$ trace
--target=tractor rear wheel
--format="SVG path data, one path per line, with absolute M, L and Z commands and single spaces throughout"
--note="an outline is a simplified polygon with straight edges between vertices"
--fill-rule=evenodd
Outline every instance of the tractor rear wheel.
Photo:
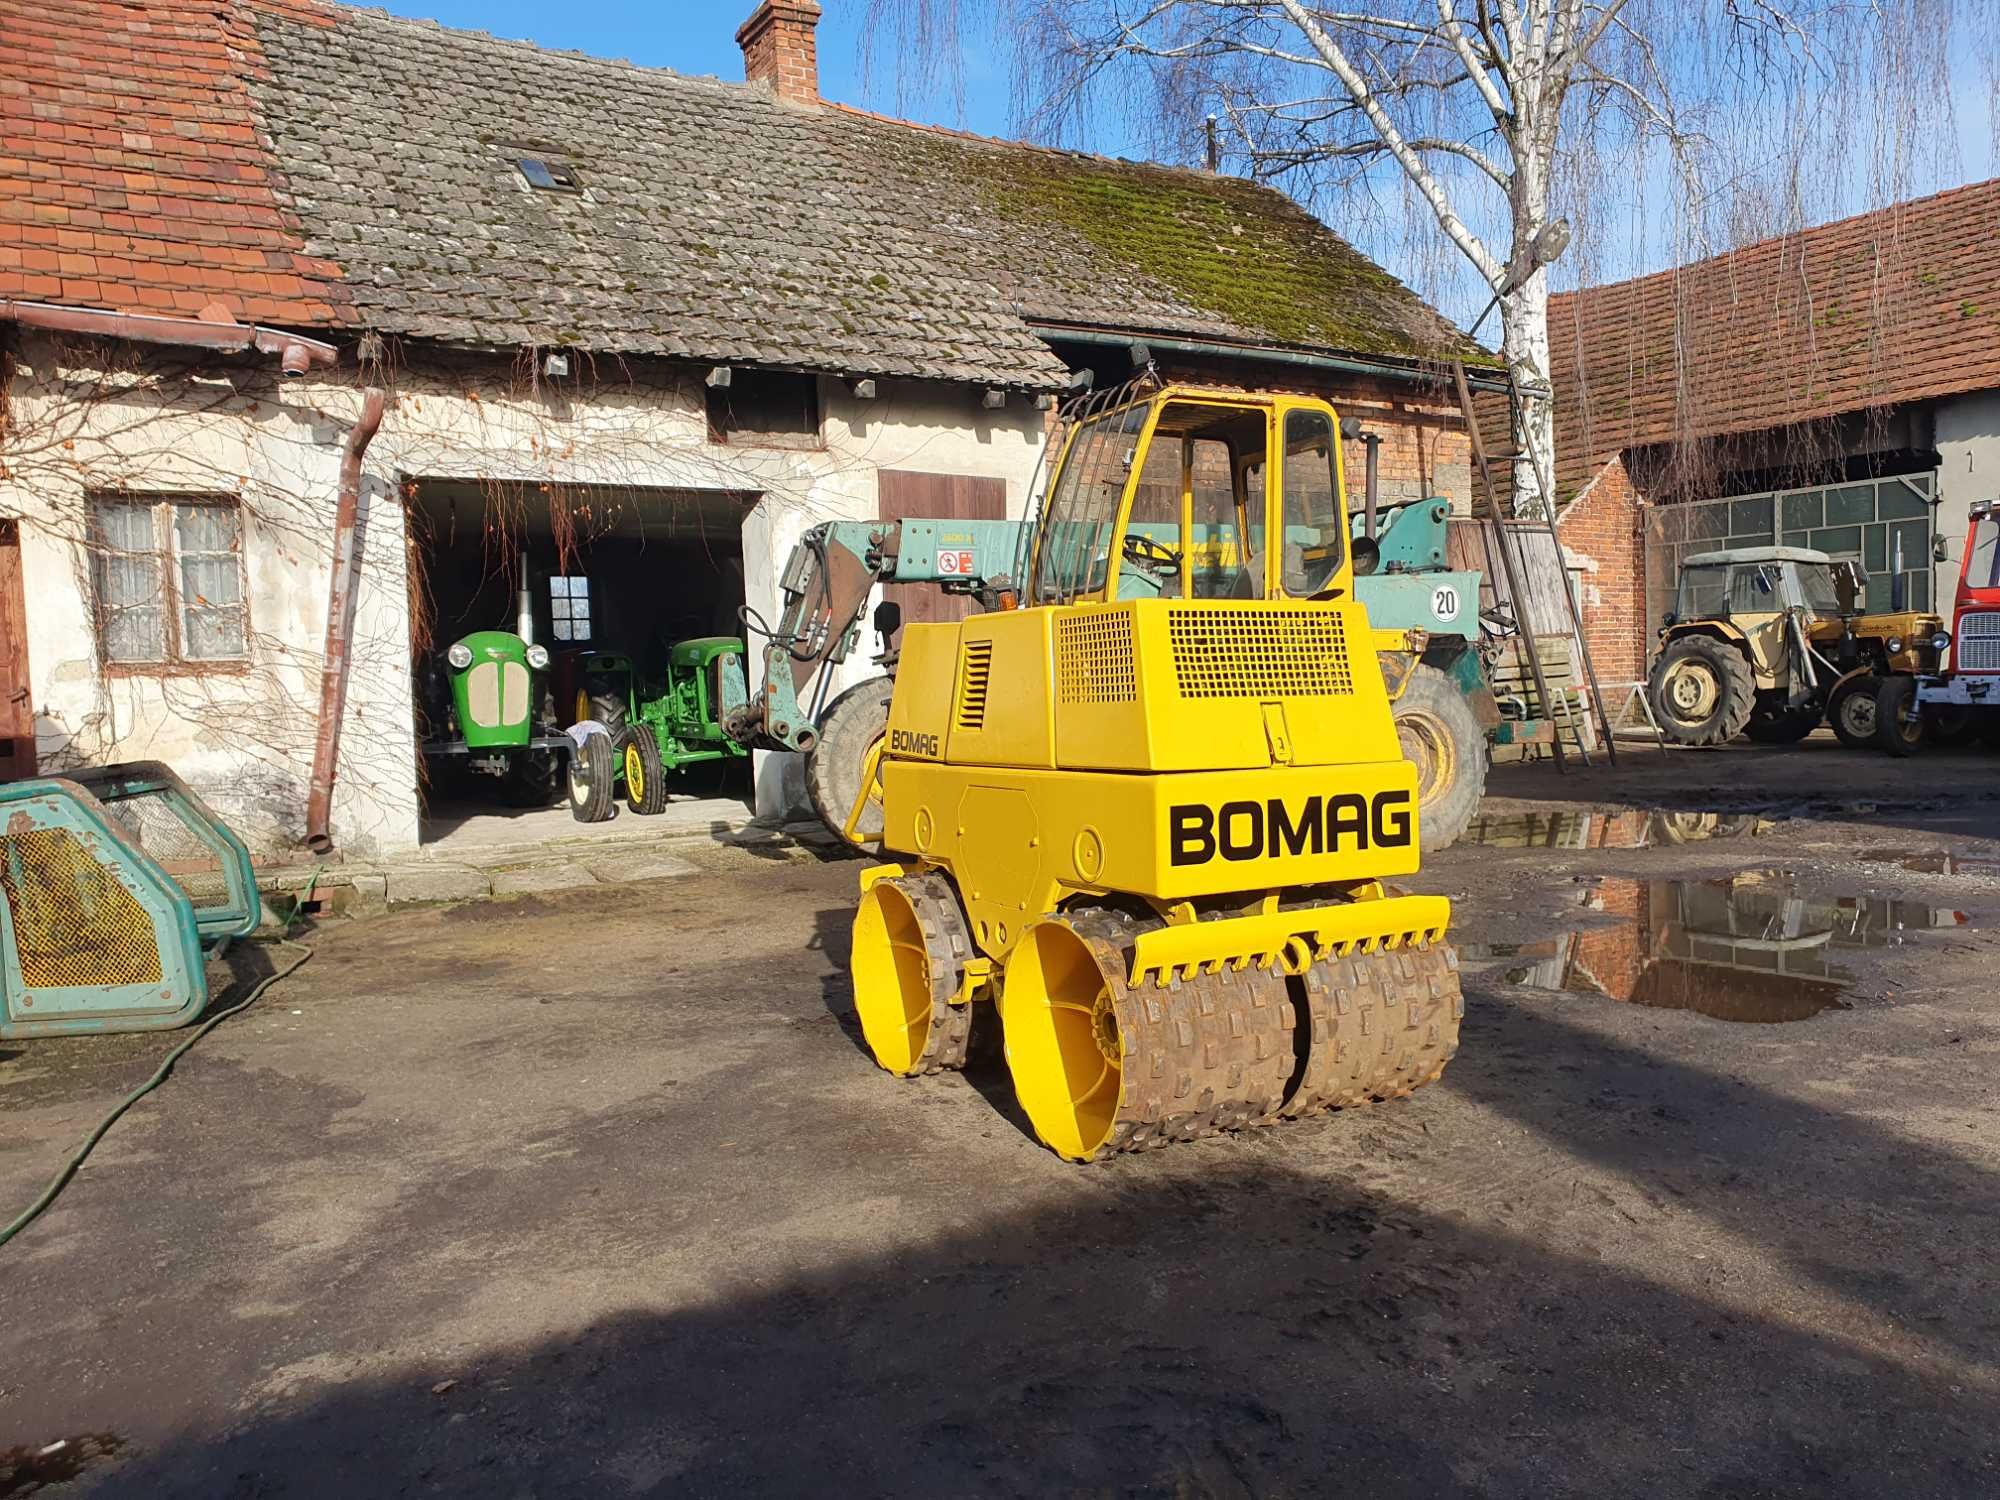
M 1906 674 L 1884 676 L 1876 692 L 1877 745 L 1893 756 L 1906 757 L 1915 754 L 1925 743 L 1925 723 L 1922 717 L 1911 713 L 1916 681 Z
M 1708 635 L 1684 635 L 1670 642 L 1654 661 L 1648 680 L 1648 700 L 1662 732 L 1675 743 L 1691 746 L 1722 745 L 1743 733 L 1750 723 L 1757 695 L 1749 664 L 1742 652 L 1728 643 Z
M 1746 729 L 1747 736 L 1755 743 L 1783 745 L 1797 743 L 1816 729 L 1821 721 L 1821 711 L 1816 705 L 1793 709 L 1779 708 L 1754 712 Z
M 878 760 L 877 747 L 885 735 L 895 680 L 885 675 L 867 680 L 841 693 L 827 708 L 820 721 L 817 740 L 805 759 L 805 780 L 810 803 L 825 826 L 855 848 L 866 848 L 880 840 L 884 824 L 878 786 L 870 785 L 867 803 L 856 824 L 854 839 L 847 836 L 846 825 L 862 792 L 865 778 L 872 784 Z
M 1978 710 L 1960 705 L 1944 704 L 1928 706 L 1923 710 L 1928 744 L 1947 748 L 1964 746 L 1973 742 L 1978 734 Z
M 1875 748 L 1877 726 L 1876 695 L 1880 680 L 1871 675 L 1849 677 L 1837 687 L 1828 708 L 1828 719 L 1841 743 L 1851 749 Z
M 614 748 L 624 740 L 628 716 L 628 702 L 616 679 L 606 676 L 589 676 L 578 690 L 575 707 L 575 723 L 590 719 L 604 724 L 614 738 Z
M 1418 664 L 1403 694 L 1391 705 L 1402 754 L 1417 770 L 1420 846 L 1424 854 L 1449 847 L 1459 839 L 1476 814 L 1484 792 L 1488 760 L 1485 737 L 1471 708 L 1451 678 L 1436 667 Z
M 568 766 L 568 794 L 573 817 L 579 821 L 592 823 L 609 819 L 613 810 L 617 760 L 609 733 L 593 733 L 585 736 L 581 744 L 570 752 Z
M 639 723 L 632 726 L 627 734 L 622 754 L 626 803 L 635 814 L 654 815 L 664 811 L 667 804 L 666 768 L 663 763 L 655 730 L 649 724 Z

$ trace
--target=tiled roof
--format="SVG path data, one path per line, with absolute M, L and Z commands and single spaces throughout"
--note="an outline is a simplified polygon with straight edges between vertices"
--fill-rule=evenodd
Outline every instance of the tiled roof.
M 183 311 L 222 292 L 241 318 L 359 328 L 476 346 L 558 345 L 717 362 L 1050 388 L 1066 375 L 1037 328 L 1064 325 L 1405 359 L 1478 351 L 1417 297 L 1278 192 L 1235 179 L 985 140 L 825 105 L 787 103 L 761 87 L 694 78 L 310 0 L 0 0 L 0 25 L 21 42 L 0 73 L 22 83 L 0 102 L 20 108 L 0 149 L 0 190 L 15 173 L 13 135 L 42 146 L 32 114 L 87 83 L 104 113 L 158 119 L 158 126 L 104 125 L 122 154 L 113 172 L 176 182 L 154 237 L 110 273 L 29 283 L 0 248 L 0 295 L 124 306 L 166 290 Z M 31 216 L 61 203 L 77 160 L 37 155 L 15 209 L 0 208 L 0 231 L 40 231 Z M 529 155 L 573 164 L 582 192 L 531 190 L 515 164 Z M 220 180 L 188 164 L 227 159 Z
M 2000 386 L 2000 181 L 1993 180 L 1773 239 L 1663 273 L 1552 298 L 1550 330 L 1564 471 L 1578 471 L 1622 448 L 1752 431 L 1855 411 Z
M 272 190 L 273 166 L 258 143 L 243 74 L 255 68 L 254 43 L 235 7 L 213 0 L 0 0 L 0 297 L 187 315 L 219 299 L 240 319 L 295 325 L 337 324 L 345 316 L 335 268 L 306 253 L 303 236 Z

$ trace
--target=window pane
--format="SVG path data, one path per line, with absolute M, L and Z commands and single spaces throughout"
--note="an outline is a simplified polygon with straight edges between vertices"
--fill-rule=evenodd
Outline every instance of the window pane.
M 566 641 L 577 639 L 572 625 L 566 618 L 558 617 L 553 624 L 553 633 L 556 639 Z
M 1875 494 L 1873 485 L 1839 487 L 1826 492 L 1826 525 L 1834 527 L 1867 523 L 1875 520 Z
M 1037 599 L 1059 603 L 1103 586 L 1108 566 L 1112 526 L 1131 457 L 1130 439 L 1146 419 L 1144 405 L 1103 416 L 1080 428 L 1073 438 L 1056 491 L 1048 503 L 1037 576 Z
M 1775 528 L 1773 518 L 1774 504 L 1770 496 L 1764 496 L 1745 500 L 1732 501 L 1730 505 L 1730 528 L 1733 533 L 1760 535 L 1767 543 Z
M 1824 492 L 1815 490 L 1783 497 L 1782 508 L 1784 526 L 1788 528 L 1815 528 L 1824 525 Z
M 234 556 L 184 556 L 181 561 L 181 589 L 183 606 L 189 608 L 235 607 L 241 603 L 241 574 Z
M 241 609 L 188 608 L 183 611 L 184 651 L 188 660 L 223 660 L 240 659 L 247 654 Z
M 151 504 L 127 503 L 101 503 L 94 508 L 103 546 L 122 552 L 157 552 L 158 543 L 153 524 Z
M 177 546 L 184 552 L 235 553 L 240 532 L 240 514 L 234 505 L 181 505 L 176 507 Z
M 123 663 L 149 663 L 164 659 L 164 612 L 159 607 L 132 608 L 106 613 L 102 628 L 104 654 L 108 661 Z
M 549 578 L 549 587 L 552 600 L 560 602 L 566 600 L 569 593 L 570 580 L 565 577 L 558 576 Z
M 1927 516 L 1931 508 L 1925 496 L 1913 492 L 1901 479 L 1882 482 L 1878 489 L 1878 513 L 1883 519 L 1920 518 Z M 1927 489 L 1930 476 L 1911 476 L 1911 481 Z
M 1332 421 L 1324 412 L 1294 411 L 1286 419 L 1286 452 L 1283 477 L 1283 577 L 1286 593 L 1305 598 L 1323 591 L 1343 562 L 1346 529 L 1344 507 L 1335 479 L 1335 454 Z

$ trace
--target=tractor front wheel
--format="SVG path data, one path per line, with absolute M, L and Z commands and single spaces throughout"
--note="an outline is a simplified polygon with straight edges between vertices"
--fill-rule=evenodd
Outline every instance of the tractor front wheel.
M 1400 698 L 1391 706 L 1402 754 L 1417 770 L 1419 845 L 1424 854 L 1447 848 L 1457 841 L 1477 813 L 1484 791 L 1488 761 L 1486 738 L 1468 702 L 1448 675 L 1435 667 L 1419 664 Z
M 880 840 L 884 826 L 878 786 L 874 785 L 880 745 L 885 735 L 895 680 L 885 675 L 867 680 L 841 693 L 827 708 L 818 727 L 818 738 L 805 759 L 805 781 L 811 805 L 826 827 L 854 847 L 862 850 Z M 850 838 L 847 824 L 866 784 L 869 794 Z
M 623 749 L 623 777 L 627 804 L 635 814 L 654 815 L 664 811 L 667 804 L 666 772 L 654 728 L 644 722 L 630 726 Z
M 606 733 L 591 733 L 569 754 L 568 775 L 568 794 L 573 817 L 578 821 L 591 823 L 607 820 L 613 811 L 617 762 L 610 735 Z
M 1878 729 L 1876 697 L 1880 680 L 1872 675 L 1858 675 L 1846 679 L 1836 688 L 1828 709 L 1827 716 L 1841 744 L 1852 749 L 1874 748 Z
M 1670 642 L 1655 660 L 1648 681 L 1648 698 L 1656 720 L 1666 737 L 1683 746 L 1723 745 L 1748 729 L 1755 703 L 1755 686 L 1745 654 L 1726 642 L 1707 635 L 1684 635 Z
M 1925 723 L 1921 715 L 1912 712 L 1916 684 L 1913 677 L 1899 674 L 1883 677 L 1876 692 L 1875 708 L 1877 727 L 1875 743 L 1893 756 L 1906 757 L 1914 754 L 1925 742 Z

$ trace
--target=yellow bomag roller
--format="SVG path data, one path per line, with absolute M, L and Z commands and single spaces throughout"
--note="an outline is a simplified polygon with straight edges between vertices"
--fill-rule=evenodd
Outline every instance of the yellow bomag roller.
M 905 1077 L 963 1065 L 975 1006 L 996 1002 L 1016 1094 L 1041 1141 L 1076 1162 L 1406 1094 L 1439 1076 L 1456 1047 L 1463 1009 L 1445 897 L 1390 894 L 1381 881 L 1418 870 L 1415 771 L 1401 756 L 1369 620 L 1354 598 L 1338 416 L 1321 400 L 1171 387 L 1103 398 L 1069 427 L 1033 535 L 1020 608 L 907 628 L 877 774 L 888 862 L 865 870 L 852 944 L 851 974 L 865 1039 L 882 1067 Z

